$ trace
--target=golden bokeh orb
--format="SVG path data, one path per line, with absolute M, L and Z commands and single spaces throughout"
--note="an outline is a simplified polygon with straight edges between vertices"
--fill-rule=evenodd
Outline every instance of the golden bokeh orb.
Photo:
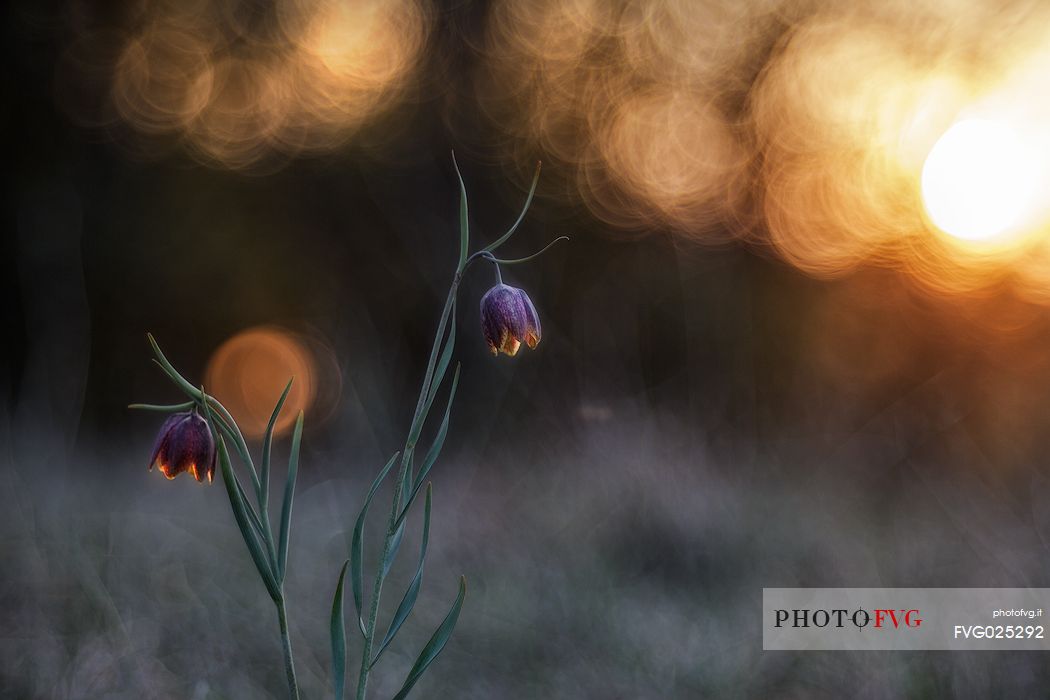
M 208 363 L 205 374 L 205 386 L 231 413 L 246 437 L 259 437 L 263 436 L 275 405 L 289 380 L 295 378 L 275 427 L 275 434 L 281 434 L 292 426 L 300 409 L 306 411 L 314 401 L 317 380 L 315 362 L 310 349 L 295 333 L 275 326 L 258 326 L 240 332 L 225 341 L 214 353 Z
M 967 119 L 953 124 L 938 140 L 930 151 L 924 164 L 921 182 L 923 201 L 929 218 L 936 227 L 952 237 L 966 241 L 982 241 L 1001 240 L 1022 233 L 1036 204 L 1041 169 L 1037 151 L 1026 145 L 1018 132 L 1005 123 L 981 119 Z

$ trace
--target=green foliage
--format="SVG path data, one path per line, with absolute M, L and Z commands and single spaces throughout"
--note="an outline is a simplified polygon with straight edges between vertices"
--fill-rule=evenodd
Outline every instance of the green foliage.
M 273 435 L 276 423 L 290 391 L 294 379 L 290 379 L 278 400 L 276 405 L 268 422 L 264 436 L 262 452 L 261 477 L 260 481 L 261 491 L 261 506 L 265 511 L 267 507 L 271 456 Z
M 497 259 L 492 252 L 509 240 L 523 221 L 535 194 L 540 171 L 538 166 L 522 211 L 509 230 L 489 245 L 470 255 L 469 214 L 466 187 L 457 163 L 452 157 L 459 185 L 459 258 L 438 325 L 403 450 L 393 455 L 373 480 L 355 523 L 348 558 L 341 567 L 331 607 L 330 629 L 334 694 L 340 700 L 344 695 L 347 651 L 344 610 L 344 585 L 348 573 L 363 644 L 357 690 L 357 700 L 365 699 L 369 674 L 412 613 L 419 596 L 430 537 L 433 490 L 428 478 L 443 448 L 450 428 L 451 410 L 459 386 L 460 366 L 455 367 L 443 416 L 416 475 L 413 471 L 415 450 L 455 353 L 457 300 L 459 286 L 467 269 L 479 259 L 494 264 L 499 278 L 499 266 L 529 262 L 551 246 L 525 258 Z M 274 430 L 292 385 L 290 380 L 277 401 L 264 434 L 260 475 L 237 422 L 219 401 L 185 379 L 167 359 L 152 335 L 147 335 L 159 367 L 190 400 L 173 405 L 133 404 L 131 408 L 172 413 L 198 406 L 204 413 L 216 444 L 221 473 L 235 519 L 250 556 L 278 612 L 290 697 L 299 698 L 287 622 L 284 585 L 287 571 L 291 518 L 304 422 L 303 412 L 298 413 L 292 437 L 277 539 L 271 531 L 268 508 L 270 472 Z M 409 513 L 425 483 L 426 489 L 420 550 L 414 575 L 392 617 L 374 654 L 382 588 L 399 552 Z M 368 617 L 364 613 L 364 526 L 370 504 L 387 476 L 399 462 L 380 556 L 375 569 Z M 466 578 L 460 577 L 458 595 L 449 611 L 412 666 L 395 700 L 405 698 L 447 644 L 453 632 L 466 596 Z M 251 502 L 234 469 L 227 443 L 232 445 L 253 487 L 256 505 Z
M 387 529 L 383 540 L 382 553 L 374 574 L 372 597 L 367 619 L 363 618 L 363 586 L 362 542 L 364 518 L 375 492 L 391 468 L 392 461 L 381 471 L 368 493 L 354 529 L 350 554 L 352 586 L 364 641 L 357 690 L 357 700 L 364 700 L 370 672 L 410 616 L 419 594 L 429 538 L 432 506 L 432 490 L 427 479 L 445 444 L 451 422 L 451 410 L 456 394 L 460 370 L 458 364 L 454 373 L 443 417 L 417 474 L 413 474 L 413 463 L 416 447 L 453 358 L 456 340 L 457 291 L 467 269 L 474 261 L 483 260 L 495 264 L 498 278 L 499 264 L 516 264 L 531 260 L 548 248 L 526 258 L 503 261 L 495 258 L 492 252 L 511 238 L 523 220 L 535 193 L 539 176 L 538 166 L 522 211 L 510 229 L 487 247 L 469 255 L 469 213 L 466 188 L 457 162 L 452 158 L 459 186 L 459 258 L 435 335 L 412 421 L 406 439 L 398 475 L 395 480 Z M 424 483 L 427 487 L 421 550 L 415 574 L 394 614 L 376 652 L 372 653 L 383 586 L 399 552 L 406 526 L 406 519 Z M 404 698 L 444 647 L 452 633 L 465 597 L 465 579 L 461 578 L 459 594 L 449 613 L 416 661 L 397 698 Z
M 251 557 L 257 568 L 271 598 L 276 602 L 280 601 L 282 596 L 278 582 L 270 562 L 267 560 L 256 532 L 252 528 L 247 515 L 246 504 L 231 465 L 228 451 L 224 440 L 215 428 L 213 415 L 207 402 L 205 402 L 207 417 L 218 446 L 218 457 L 222 474 L 235 518 Z
M 419 559 L 416 572 L 393 617 L 379 649 L 371 660 L 369 665 L 374 666 L 378 659 L 400 629 L 414 607 L 421 586 L 425 560 L 429 540 L 430 524 L 432 505 L 432 486 L 428 481 L 425 502 L 422 538 Z
M 278 578 L 282 583 L 285 577 L 292 506 L 297 474 L 304 415 L 301 410 L 298 415 L 294 429 L 287 473 L 285 492 L 282 506 L 277 567 Z
M 147 336 L 155 355 L 155 362 L 177 387 L 192 400 L 175 405 L 133 404 L 129 407 L 143 410 L 174 412 L 197 406 L 204 413 L 215 441 L 220 469 L 236 522 L 251 558 L 269 595 L 275 604 L 281 624 L 281 632 L 290 697 L 299 698 L 287 625 L 283 583 L 285 579 L 291 518 L 304 418 L 302 411 L 298 414 L 293 434 L 281 512 L 279 540 L 275 542 L 269 523 L 268 506 L 268 485 L 274 428 L 291 386 L 291 380 L 277 401 L 264 437 L 262 460 L 264 478 L 260 480 L 243 435 L 232 416 L 219 401 L 184 378 L 166 358 L 152 334 Z M 233 467 L 226 440 L 232 442 L 252 483 L 258 510 L 251 503 Z
M 465 598 L 466 590 L 466 577 L 460 576 L 459 591 L 457 597 L 448 613 L 417 658 L 404 683 L 394 700 L 404 700 L 415 684 L 443 649 L 455 627 Z
M 359 515 L 353 533 L 350 554 L 351 585 L 358 616 L 359 625 L 363 636 L 366 632 L 362 618 L 363 554 L 363 535 L 365 518 L 371 501 L 382 482 L 388 474 L 400 455 L 400 453 L 395 453 L 376 477 L 367 494 L 365 502 Z
M 350 564 L 350 560 L 346 560 L 341 569 L 332 606 L 330 624 L 334 696 L 336 700 L 342 700 L 344 695 L 346 660 L 346 638 L 343 608 L 343 591 L 346 572 Z

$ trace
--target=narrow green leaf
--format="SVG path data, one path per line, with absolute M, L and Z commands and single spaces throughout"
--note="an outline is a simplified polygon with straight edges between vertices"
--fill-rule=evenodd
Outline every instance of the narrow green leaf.
M 422 483 L 430 469 L 439 455 L 448 432 L 451 415 L 451 411 L 457 391 L 460 374 L 460 365 L 456 365 L 442 421 L 432 444 L 424 458 L 419 474 L 416 478 L 416 486 Z
M 293 433 L 286 484 L 282 506 L 278 553 L 278 580 L 283 582 L 285 577 L 287 561 L 291 515 L 298 465 L 304 418 L 303 411 L 299 411 Z
M 166 361 L 163 362 L 155 358 L 151 359 L 169 378 L 177 387 L 189 396 L 199 401 L 202 400 L 203 393 L 191 384 Z
M 276 571 L 277 559 L 269 529 L 269 522 L 264 522 L 248 498 L 235 472 L 233 472 L 233 480 L 241 503 L 255 532 L 258 536 L 258 541 L 264 549 L 269 567 L 271 571 Z M 235 445 L 244 443 L 238 443 L 238 435 L 221 416 L 214 413 L 210 406 L 218 402 L 205 393 L 202 386 L 200 393 L 208 402 L 197 404 L 204 406 L 213 434 L 216 434 L 216 425 Z M 242 451 L 241 458 L 246 461 L 250 459 Z M 254 475 L 253 471 L 249 474 Z
M 456 625 L 466 595 L 466 577 L 460 576 L 459 591 L 456 599 L 448 613 L 420 654 L 409 673 L 403 686 L 393 700 L 404 700 L 413 687 L 429 666 L 444 648 Z
M 346 661 L 346 640 L 343 607 L 343 592 L 345 575 L 350 562 L 346 560 L 341 569 L 332 605 L 330 628 L 333 674 L 334 700 L 342 700 L 344 693 Z
M 358 618 L 359 626 L 363 636 L 365 633 L 362 616 L 363 557 L 362 550 L 363 529 L 366 516 L 371 501 L 382 482 L 388 474 L 400 455 L 400 451 L 393 455 L 374 480 L 368 492 L 360 513 L 357 519 L 353 533 L 350 554 L 351 586 Z
M 406 592 L 393 617 L 378 651 L 369 664 L 374 666 L 383 652 L 393 639 L 410 614 L 416 602 L 422 581 L 425 560 L 429 539 L 432 503 L 432 485 L 428 482 L 425 500 L 422 540 L 419 560 L 416 572 Z
M 156 357 L 156 362 L 161 368 L 184 393 L 198 401 L 202 399 L 203 392 L 183 377 L 166 358 L 152 334 L 148 332 L 147 337 Z
M 259 516 L 249 500 L 239 480 L 235 475 L 234 481 L 240 497 L 244 504 L 245 508 L 255 532 L 259 535 L 260 539 L 264 539 L 264 532 L 262 523 Z M 274 562 L 271 559 L 271 566 Z
M 432 378 L 428 393 L 428 396 L 423 413 L 424 420 L 429 411 L 441 385 L 454 351 L 456 335 L 456 303 L 454 300 L 450 320 L 450 329 L 439 361 Z
M 509 239 L 514 233 L 523 220 L 530 207 L 532 201 L 538 184 L 542 164 L 538 162 L 534 176 L 526 201 L 518 218 L 508 231 L 495 241 L 482 250 L 490 252 L 495 250 Z
M 240 485 L 239 479 L 237 479 L 237 486 L 257 528 L 266 542 L 271 554 L 271 559 L 275 564 L 276 556 L 273 551 L 271 539 L 268 535 L 263 535 L 264 525 L 261 519 Z M 235 430 L 229 426 L 221 416 L 214 413 L 210 413 L 212 420 L 218 428 L 234 445 L 239 446 L 238 436 Z M 250 464 L 250 458 L 243 450 L 238 447 L 238 453 L 243 463 Z M 254 470 L 249 469 L 249 477 L 254 477 Z M 253 487 L 258 487 L 258 482 L 253 479 Z M 257 501 L 260 494 L 256 489 L 256 497 Z
M 459 210 L 460 220 L 460 252 L 457 270 L 462 270 L 468 256 L 469 242 L 469 229 L 468 214 L 467 193 L 461 173 L 453 151 L 452 157 L 460 188 L 460 206 Z
M 456 300 L 452 299 L 450 308 L 451 312 L 447 320 L 449 327 L 448 335 L 445 339 L 440 357 L 435 368 L 425 376 L 424 382 L 429 382 L 421 409 L 415 417 L 408 436 L 408 445 L 412 446 L 412 451 L 405 453 L 410 455 L 407 468 L 404 472 L 400 498 L 406 498 L 411 491 L 414 479 L 413 466 L 414 447 L 426 422 L 434 400 L 443 381 L 455 347 L 456 327 Z M 432 356 L 431 365 L 435 361 Z
M 272 570 L 276 564 L 276 557 L 268 531 L 256 510 L 248 498 L 235 472 L 233 480 L 249 520 L 261 543 L 266 546 L 267 560 Z M 205 406 L 206 415 L 214 435 L 217 426 L 228 438 L 236 443 L 236 435 L 233 430 L 220 416 L 211 411 L 210 406 Z M 208 395 L 201 389 L 202 396 Z M 190 403 L 199 405 L 199 401 Z
M 253 530 L 247 514 L 245 502 L 233 471 L 225 441 L 215 428 L 210 408 L 206 408 L 207 417 L 212 427 L 212 431 L 218 445 L 218 454 L 221 470 L 236 521 L 250 555 L 272 599 L 277 603 L 282 599 L 281 592 L 261 545 Z
M 385 579 L 396 557 L 403 539 L 405 528 L 403 522 L 399 522 L 395 527 L 395 531 L 391 539 L 391 543 L 384 560 L 382 564 L 382 571 L 381 578 Z
M 453 379 L 445 412 L 441 424 L 433 442 L 422 462 L 419 473 L 416 477 L 411 494 L 406 501 L 405 505 L 398 517 L 397 524 L 402 523 L 417 496 L 431 469 L 439 456 L 448 433 L 450 422 L 451 410 L 458 385 L 459 371 L 459 366 L 457 366 Z
M 138 410 L 142 410 L 160 412 L 176 412 L 188 410 L 198 402 L 194 401 L 189 401 L 184 403 L 169 405 L 143 404 L 140 403 L 130 404 L 127 409 Z
M 234 445 L 240 458 L 246 463 L 251 458 L 241 448 L 237 430 L 226 421 L 221 415 L 213 413 L 213 419 L 217 426 L 222 432 Z M 209 400 L 208 403 L 214 406 L 214 400 Z
M 428 408 L 427 401 L 433 381 L 434 374 L 441 344 L 440 341 L 450 320 L 454 325 L 455 319 L 450 315 L 456 304 L 456 293 L 461 275 L 458 271 L 445 303 L 432 346 L 418 400 L 406 443 L 407 448 L 412 449 L 416 444 L 425 421 Z
M 252 459 L 243 436 L 233 418 L 221 403 L 213 396 L 207 394 L 202 391 L 201 393 L 211 408 L 219 413 L 213 413 L 214 419 L 226 434 L 234 445 L 242 462 L 246 468 L 256 494 L 257 501 L 261 504 L 260 482 Z
M 562 241 L 566 241 L 570 240 L 568 236 L 559 236 L 535 253 L 521 258 L 509 259 L 503 259 L 486 256 L 493 262 L 499 265 L 510 266 L 528 262 L 540 256 L 556 244 Z
M 406 458 L 402 460 L 403 464 L 403 469 L 402 482 L 400 486 L 400 493 L 398 493 L 398 500 L 397 507 L 400 508 L 403 501 L 408 495 L 411 490 L 412 477 L 414 465 L 415 453 L 414 448 L 406 448 L 405 452 Z
M 255 564 L 266 588 L 271 597 L 275 602 L 281 599 L 280 589 L 274 577 L 260 543 L 251 528 L 244 509 L 245 504 L 233 483 L 234 476 L 229 461 L 229 456 L 220 437 L 221 452 L 224 453 L 220 460 L 224 479 L 236 521 L 254 564 Z
M 292 386 L 294 378 L 289 381 L 277 402 L 266 429 L 263 442 L 260 483 L 260 506 L 263 511 L 267 511 L 271 454 L 272 448 L 273 433 L 278 418 Z

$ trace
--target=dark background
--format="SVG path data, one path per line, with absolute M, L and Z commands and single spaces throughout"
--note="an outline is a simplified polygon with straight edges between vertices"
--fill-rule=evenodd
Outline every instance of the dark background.
M 1048 572 L 1046 312 L 1000 291 L 980 299 L 932 297 L 896 272 L 870 267 L 836 280 L 814 280 L 791 268 L 760 243 L 703 246 L 664 230 L 620 231 L 600 222 L 556 185 L 566 177 L 553 162 L 541 179 L 536 202 L 506 255 L 526 255 L 560 234 L 572 239 L 529 265 L 506 270 L 507 282 L 527 289 L 543 318 L 544 340 L 536 351 L 492 359 L 480 336 L 476 303 L 492 281 L 490 269 L 474 269 L 462 293 L 458 328 L 463 376 L 449 441 L 435 472 L 435 516 L 424 596 L 397 649 L 377 672 L 376 692 L 390 696 L 466 573 L 472 587 L 457 635 L 416 691 L 420 697 L 1041 697 L 1047 686 L 1047 664 L 1037 653 L 763 654 L 758 620 L 762 586 L 1050 586 Z M 144 469 L 157 419 L 125 409 L 133 401 L 175 402 L 179 396 L 150 362 L 145 332 L 152 331 L 184 375 L 198 380 L 209 355 L 224 339 L 251 325 L 278 324 L 324 337 L 338 359 L 343 391 L 334 410 L 307 422 L 288 589 L 301 677 L 307 697 L 321 697 L 328 675 L 326 615 L 349 529 L 371 476 L 403 440 L 456 252 L 457 186 L 449 152 L 455 147 L 469 192 L 474 241 L 490 241 L 514 220 L 526 192 L 529 164 L 502 162 L 488 123 L 464 106 L 485 6 L 462 3 L 440 11 L 422 88 L 390 117 L 391 133 L 374 124 L 357 145 L 289 162 L 273 173 L 247 174 L 199 165 L 175 145 L 165 157 L 139 158 L 106 133 L 77 126 L 55 107 L 55 63 L 75 26 L 69 6 L 18 2 L 6 10 L 3 126 L 9 175 L 0 276 L 4 314 L 0 611 L 0 692 L 5 697 L 281 697 L 279 653 L 272 613 L 235 531 L 220 487 L 201 488 L 185 477 L 169 483 Z

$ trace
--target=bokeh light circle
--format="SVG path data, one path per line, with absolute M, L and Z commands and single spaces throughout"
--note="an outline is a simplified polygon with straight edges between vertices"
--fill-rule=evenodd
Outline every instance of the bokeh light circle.
M 948 235 L 967 241 L 982 241 L 1000 237 L 1016 230 L 1033 204 L 1039 178 L 1039 163 L 1032 149 L 1027 147 L 1017 133 L 1004 124 L 982 119 L 969 119 L 955 123 L 937 142 L 931 150 L 922 170 L 922 194 L 927 213 L 934 224 Z
M 294 381 L 274 431 L 280 435 L 292 426 L 299 411 L 308 409 L 314 401 L 317 385 L 317 367 L 309 347 L 295 334 L 276 326 L 261 326 L 248 329 L 231 337 L 218 348 L 209 360 L 205 374 L 205 388 L 223 403 L 233 416 L 247 437 L 260 437 L 264 434 L 274 407 L 288 381 L 294 377 Z

